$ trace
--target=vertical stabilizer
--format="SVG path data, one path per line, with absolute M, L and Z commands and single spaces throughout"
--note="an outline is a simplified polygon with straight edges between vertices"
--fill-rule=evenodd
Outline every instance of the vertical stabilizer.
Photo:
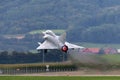
M 59 35 L 59 40 L 63 43 L 65 43 L 66 39 L 66 33 L 62 34 L 60 37 Z

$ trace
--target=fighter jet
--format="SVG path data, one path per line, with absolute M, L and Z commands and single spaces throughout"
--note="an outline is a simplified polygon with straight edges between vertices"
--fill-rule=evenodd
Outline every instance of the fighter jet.
M 66 41 L 66 33 L 63 33 L 63 34 L 59 36 L 54 33 L 54 32 L 50 30 L 45 30 L 47 31 L 42 32 L 43 36 L 43 40 L 44 40 L 42 43 L 38 42 L 39 46 L 37 48 L 38 52 L 39 50 L 41 51 L 42 49 L 43 53 L 43 63 L 44 61 L 44 53 L 46 53 L 49 51 L 47 50 L 56 49 L 61 50 L 63 52 L 63 56 L 65 52 L 66 53 L 71 57 L 71 61 L 73 61 L 75 63 L 91 63 L 100 64 L 105 62 L 103 62 L 104 58 L 103 60 L 100 56 L 98 56 L 95 54 L 87 54 L 83 52 L 85 48 L 84 47 L 73 44 Z
M 62 51 L 64 53 L 66 53 L 70 55 L 71 59 L 71 61 L 78 64 L 79 63 L 83 63 L 87 64 L 85 63 L 92 64 L 90 63 L 95 64 L 106 64 L 104 65 L 109 64 L 115 64 L 119 63 L 118 64 L 120 63 L 119 58 L 119 56 L 117 60 L 116 58 L 118 57 L 113 56 L 113 60 L 111 56 L 109 59 L 109 57 L 103 54 L 102 55 L 100 54 L 86 53 L 83 51 L 87 49 L 84 47 L 73 44 L 66 41 L 66 33 L 64 33 L 61 35 L 60 36 L 55 34 L 55 33 L 50 30 L 45 30 L 47 31 L 42 32 L 44 41 L 42 43 L 38 42 L 39 46 L 38 45 L 37 50 L 44 50 L 43 53 L 50 49 L 58 49 Z M 43 58 L 43 63 L 44 61 L 44 57 Z M 44 54 L 42 55 L 44 56 Z
M 47 51 L 49 49 L 58 49 L 66 53 L 70 50 L 68 49 L 72 49 L 72 50 L 76 49 L 80 49 L 84 48 L 84 47 L 73 44 L 70 43 L 66 41 L 66 33 L 63 33 L 63 34 L 59 36 L 54 33 L 54 32 L 50 30 L 47 30 L 41 33 L 45 36 L 43 36 L 44 41 L 42 43 L 38 42 L 39 46 L 38 48 L 37 46 L 37 50 L 43 50 Z

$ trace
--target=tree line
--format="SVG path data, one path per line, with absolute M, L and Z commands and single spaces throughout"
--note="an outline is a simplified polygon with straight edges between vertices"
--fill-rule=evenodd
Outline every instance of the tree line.
M 10 52 L 6 51 L 2 51 L 1 53 L 0 51 L 0 64 L 14 64 L 18 63 L 16 64 L 23 63 L 39 63 L 37 62 L 42 63 L 43 61 L 43 56 L 42 52 L 37 53 L 25 52 L 18 52 L 14 51 Z M 44 54 L 44 62 L 59 62 L 63 61 L 63 53 L 59 52 L 61 51 L 56 51 L 52 52 L 54 51 L 50 51 Z M 65 54 L 64 60 L 66 60 L 67 56 L 66 58 L 67 55 Z
M 40 34 L 34 35 L 28 33 L 32 31 L 35 30 L 60 29 L 64 30 L 63 29 L 67 31 L 67 41 L 76 42 L 83 42 L 102 43 L 120 43 L 120 16 L 120 1 L 118 0 L 91 0 L 93 1 L 87 0 L 58 0 L 60 1 L 54 0 L 15 0 L 11 1 L 7 0 L 0 1 L 0 6 L 1 4 L 0 11 L 0 44 L 1 50 L 6 50 L 10 49 L 17 50 L 31 50 L 36 49 L 38 41 L 42 41 L 40 37 Z M 6 39 L 1 36 L 7 35 L 11 35 L 21 34 L 25 35 L 25 38 L 21 40 L 13 39 Z

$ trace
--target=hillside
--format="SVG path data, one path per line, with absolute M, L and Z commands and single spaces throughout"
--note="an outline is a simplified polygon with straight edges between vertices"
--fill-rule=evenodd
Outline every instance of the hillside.
M 12 50 L 26 50 L 35 49 L 37 45 L 37 42 L 41 40 L 42 39 L 38 36 L 41 35 L 36 33 L 34 34 L 29 34 L 32 32 L 42 30 L 50 29 L 54 30 L 55 29 L 66 30 L 68 35 L 67 38 L 68 41 L 77 42 L 84 42 L 103 43 L 120 43 L 120 16 L 120 1 L 118 0 L 1 0 L 0 3 L 0 37 L 1 35 L 0 42 L 0 46 L 2 50 Z M 17 37 L 7 38 L 12 35 L 14 36 L 19 35 L 25 36 L 21 39 L 15 38 Z

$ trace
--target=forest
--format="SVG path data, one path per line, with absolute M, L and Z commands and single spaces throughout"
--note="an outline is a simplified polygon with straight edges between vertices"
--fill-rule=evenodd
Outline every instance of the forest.
M 50 51 L 44 54 L 44 59 L 43 56 L 42 52 L 39 52 L 34 54 L 30 52 L 22 52 L 10 51 L 12 52 L 4 51 L 0 52 L 0 64 L 15 64 L 18 63 L 16 64 L 30 63 L 37 63 L 52 62 L 62 62 L 63 60 L 66 61 L 67 59 L 67 53 L 66 55 L 65 53 L 63 58 L 63 53 L 62 53 L 58 50 L 53 50 L 55 51 Z
M 105 43 L 103 44 L 110 43 L 115 43 L 119 44 L 120 42 L 120 1 L 118 0 L 0 0 L 0 46 L 0 50 L 13 50 L 24 51 L 36 49 L 37 45 L 38 47 L 37 41 L 42 41 L 41 36 L 42 35 L 37 33 L 35 34 L 30 34 L 31 31 L 40 30 L 52 29 L 53 30 L 65 30 L 67 33 L 67 41 L 74 42 L 74 43 L 79 42 L 99 43 Z M 14 36 L 19 35 L 17 34 L 25 36 L 21 39 L 17 39 L 16 37 L 11 37 L 11 35 Z

